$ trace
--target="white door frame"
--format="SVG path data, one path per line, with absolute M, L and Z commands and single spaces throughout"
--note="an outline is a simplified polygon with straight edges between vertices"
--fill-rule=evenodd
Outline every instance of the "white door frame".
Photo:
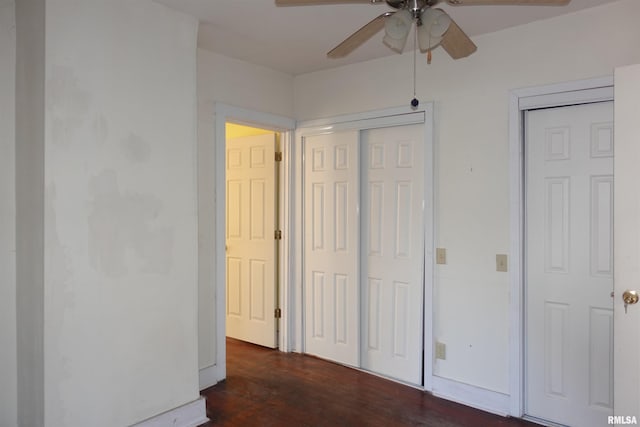
M 303 173 L 303 155 L 302 144 L 306 136 L 335 132 L 345 130 L 360 130 L 421 123 L 424 125 L 424 198 L 425 202 L 424 211 L 424 322 L 424 390 L 432 391 L 433 385 L 433 300 L 434 254 L 434 180 L 433 103 L 426 103 L 418 109 L 407 107 L 399 107 L 354 114 L 345 115 L 323 119 L 300 122 L 296 131 L 296 143 L 294 175 L 296 183 L 302 183 Z M 302 352 L 304 348 L 303 289 L 303 255 L 301 249 L 292 253 L 294 260 L 293 293 L 295 297 L 295 351 Z M 299 231 L 295 237 L 294 247 L 303 249 L 303 192 L 302 185 L 295 185 L 295 199 L 294 228 Z
M 510 313 L 509 350 L 510 354 L 509 381 L 510 394 L 509 415 L 521 418 L 524 414 L 524 254 L 524 159 L 523 145 L 524 141 L 524 111 L 532 109 L 573 105 L 613 100 L 613 76 L 512 90 L 509 95 L 509 123 L 510 231 L 510 271 L 509 275 L 510 291 Z
M 236 107 L 221 103 L 216 103 L 214 108 L 215 114 L 215 140 L 214 144 L 215 166 L 215 279 L 216 321 L 216 355 L 215 378 L 226 379 L 226 274 L 225 237 L 226 219 L 226 173 L 225 166 L 226 134 L 225 129 L 227 121 L 275 131 L 282 133 L 281 146 L 283 158 L 280 174 L 281 197 L 279 202 L 280 210 L 279 222 L 282 227 L 283 237 L 279 245 L 280 256 L 279 260 L 280 282 L 279 303 L 282 310 L 282 317 L 280 323 L 279 346 L 281 351 L 291 351 L 291 344 L 289 339 L 292 318 L 289 314 L 290 309 L 289 290 L 292 272 L 292 265 L 289 260 L 292 249 L 293 233 L 291 227 L 292 201 L 290 196 L 293 185 L 291 167 L 293 134 L 296 124 L 295 120 L 287 117 Z

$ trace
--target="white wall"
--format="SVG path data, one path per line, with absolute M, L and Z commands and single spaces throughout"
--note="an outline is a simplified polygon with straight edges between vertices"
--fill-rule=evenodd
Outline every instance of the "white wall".
M 216 364 L 216 340 L 221 337 L 216 337 L 215 255 L 215 158 L 214 148 L 215 128 L 215 102 L 251 110 L 293 118 L 293 76 L 199 49 L 198 54 L 198 160 L 199 266 L 199 368 L 207 368 Z
M 48 426 L 126 426 L 198 399 L 197 338 L 196 100 L 196 46 L 197 24 L 194 19 L 170 10 L 149 0 L 46 0 L 45 120 L 43 181 L 44 253 L 44 424 Z
M 479 50 L 467 59 L 452 62 L 441 49 L 434 52 L 433 64 L 428 66 L 423 57 L 419 57 L 417 97 L 423 102 L 435 101 L 436 230 L 436 246 L 447 248 L 447 265 L 436 265 L 434 303 L 434 337 L 447 345 L 447 360 L 437 362 L 434 368 L 438 376 L 508 394 L 508 317 L 509 291 L 508 274 L 495 272 L 495 255 L 509 251 L 508 112 L 508 94 L 510 89 L 610 75 L 616 66 L 640 62 L 640 28 L 637 24 L 640 8 L 638 0 L 623 0 L 615 3 L 565 16 L 474 38 Z M 412 54 L 406 54 L 295 77 L 295 112 L 298 119 L 310 119 L 408 104 L 412 96 Z
M 0 72 L 0 426 L 12 427 L 17 425 L 16 329 L 15 216 L 15 71 L 16 61 L 15 4 L 14 0 L 0 0 Z

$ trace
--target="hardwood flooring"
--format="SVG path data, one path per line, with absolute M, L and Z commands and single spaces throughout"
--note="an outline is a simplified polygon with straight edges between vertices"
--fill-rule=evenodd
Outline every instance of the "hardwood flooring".
M 336 364 L 305 355 L 285 353 L 234 340 L 227 339 L 227 380 L 203 391 L 202 395 L 206 398 L 207 413 L 211 421 L 200 427 L 221 426 L 307 426 L 313 427 L 332 426 L 423 426 L 444 427 L 535 426 L 527 421 L 500 417 L 435 397 L 422 391 Z

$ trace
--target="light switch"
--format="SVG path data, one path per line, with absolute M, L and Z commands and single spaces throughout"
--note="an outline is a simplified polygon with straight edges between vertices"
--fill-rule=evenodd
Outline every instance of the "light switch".
M 436 342 L 435 345 L 435 355 L 436 359 L 446 360 L 446 344 L 445 344 L 441 342 Z
M 436 248 L 436 264 L 446 264 L 446 249 L 444 248 Z
M 508 270 L 508 259 L 506 254 L 497 254 L 496 257 L 496 271 L 499 272 L 507 272 Z

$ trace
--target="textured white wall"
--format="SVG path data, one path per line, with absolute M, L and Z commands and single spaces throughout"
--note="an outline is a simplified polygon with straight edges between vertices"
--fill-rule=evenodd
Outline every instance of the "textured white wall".
M 0 0 L 0 72 L 0 426 L 13 427 L 17 425 L 16 330 L 15 215 L 15 71 L 16 61 L 15 4 L 14 0 Z
M 216 337 L 215 291 L 216 287 L 214 266 L 215 258 L 215 171 L 214 143 L 215 129 L 214 104 L 217 102 L 260 112 L 274 114 L 287 117 L 293 117 L 293 76 L 199 49 L 198 54 L 198 157 L 199 269 L 199 368 L 206 368 L 216 364 L 216 340 L 225 338 Z
M 198 398 L 197 329 L 196 104 L 196 20 L 148 0 L 46 0 L 46 71 L 44 195 L 44 366 L 45 426 L 115 426 L 132 424 Z
M 610 75 L 617 66 L 640 62 L 640 28 L 637 24 L 640 8 L 638 0 L 622 0 L 605 6 L 474 38 L 479 50 L 467 59 L 452 61 L 441 49 L 434 52 L 433 63 L 429 67 L 421 55 L 418 59 L 417 96 L 422 102 L 435 101 L 435 140 L 436 246 L 447 248 L 447 265 L 436 265 L 434 303 L 434 337 L 447 345 L 447 360 L 436 362 L 436 375 L 508 394 L 508 365 L 509 293 L 508 274 L 495 272 L 495 255 L 509 251 L 508 94 L 510 89 Z M 297 76 L 294 89 L 296 118 L 310 119 L 408 104 L 412 96 L 412 54 L 405 54 L 345 67 Z

